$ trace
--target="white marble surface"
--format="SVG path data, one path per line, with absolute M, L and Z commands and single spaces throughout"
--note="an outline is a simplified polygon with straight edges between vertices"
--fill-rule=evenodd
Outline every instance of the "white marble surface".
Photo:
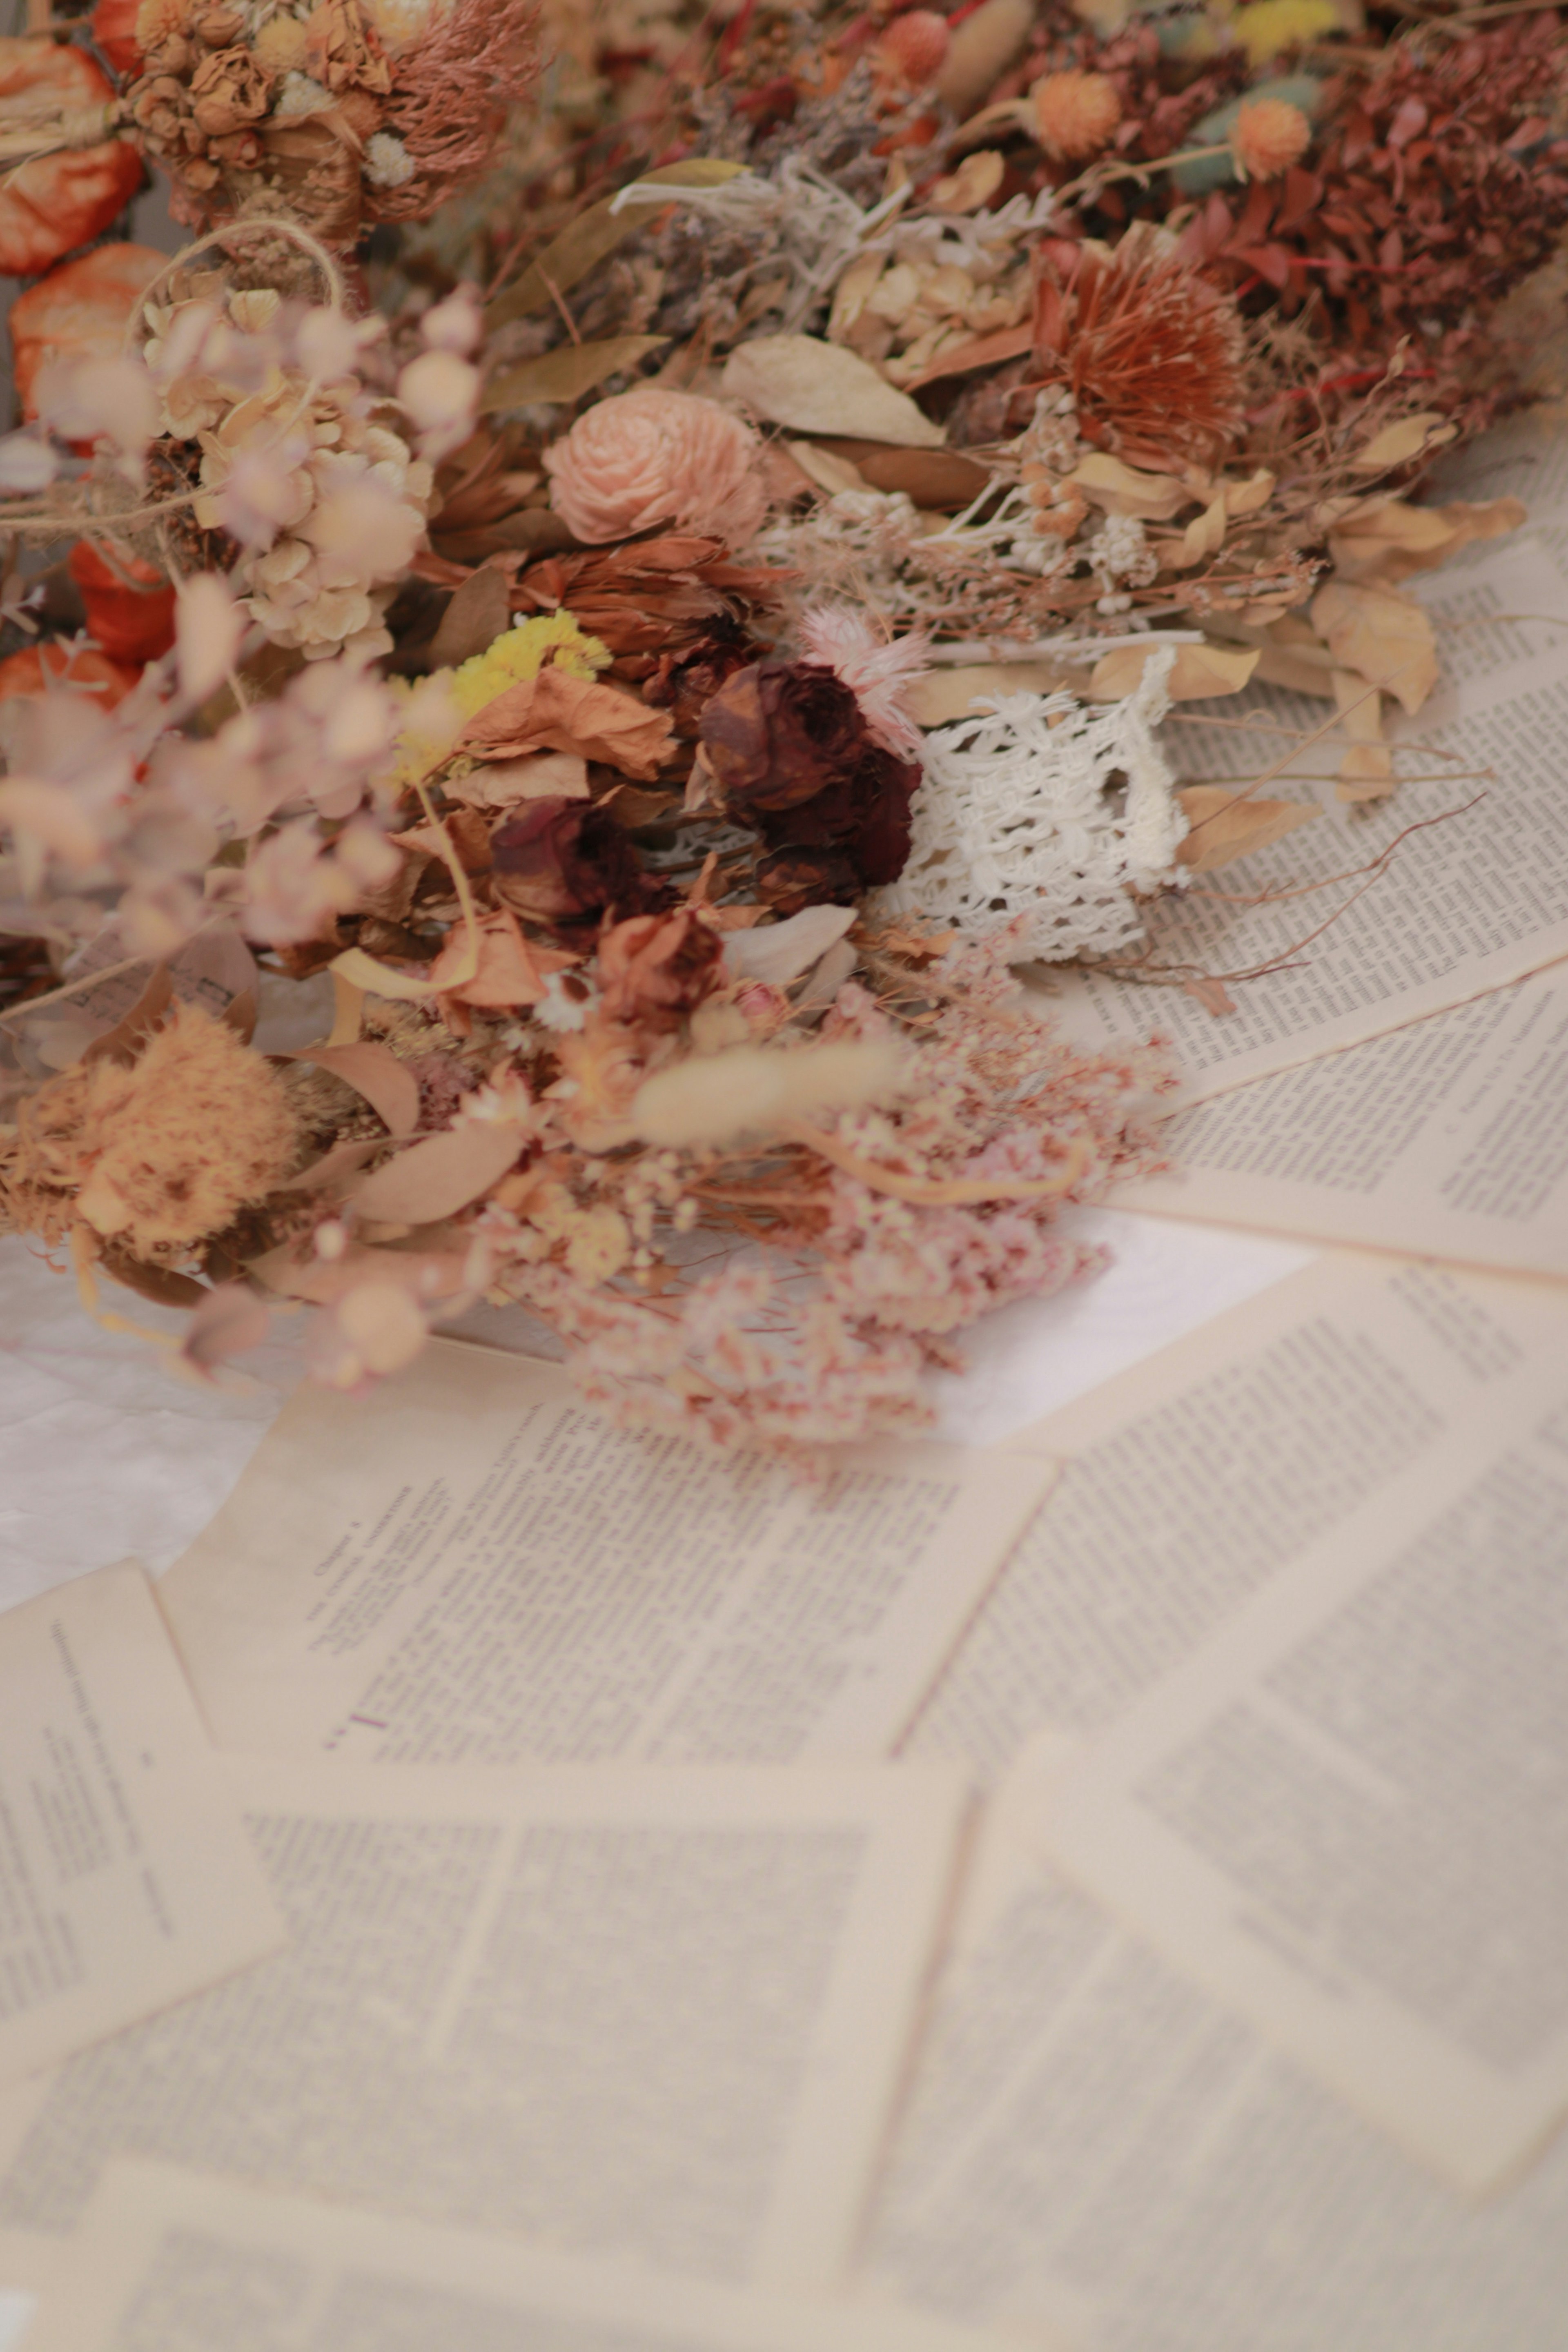
M 68 1578 L 134 1553 L 157 1573 L 173 1562 L 225 1499 L 299 1374 L 299 1316 L 279 1317 L 274 1341 L 245 1359 L 245 1372 L 223 1388 L 188 1383 L 171 1373 L 164 1352 L 142 1339 L 100 1330 L 79 1305 L 73 1277 L 25 1239 L 0 1240 L 0 1605 L 12 1604 Z M 971 1370 L 932 1382 L 942 1434 L 971 1444 L 995 1443 L 1306 1262 L 1310 1252 L 1256 1236 L 1104 1210 L 1072 1212 L 1076 1229 L 1113 1249 L 1110 1267 L 1054 1299 L 1006 1308 L 968 1337 Z M 105 1285 L 104 1303 L 151 1328 L 175 1329 L 181 1318 Z M 504 1341 L 507 1318 L 479 1316 L 468 1327 Z

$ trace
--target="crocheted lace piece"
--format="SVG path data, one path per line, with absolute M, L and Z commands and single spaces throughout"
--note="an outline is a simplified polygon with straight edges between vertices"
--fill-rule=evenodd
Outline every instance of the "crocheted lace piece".
M 1152 730 L 1170 708 L 1166 683 L 1176 655 L 1167 648 L 1152 656 L 1134 693 L 1107 707 L 1086 707 L 1068 693 L 1023 693 L 989 701 L 983 713 L 937 729 L 925 739 L 925 777 L 914 798 L 911 855 L 899 882 L 878 895 L 883 912 L 921 915 L 978 938 L 1019 922 L 1018 960 L 1058 961 L 1124 950 L 1140 939 L 1142 921 L 1131 890 L 1146 892 L 1186 879 L 1173 859 L 1188 824 L 1173 796 L 1174 781 Z

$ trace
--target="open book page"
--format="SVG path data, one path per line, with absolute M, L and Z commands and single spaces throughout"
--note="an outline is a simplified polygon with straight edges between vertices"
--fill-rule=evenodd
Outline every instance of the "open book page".
M 1236 1010 L 1217 1019 L 1178 987 L 1152 987 L 1093 972 L 1061 981 L 1049 1003 L 1070 1035 L 1088 1045 L 1138 1039 L 1158 1029 L 1173 1038 L 1187 1083 L 1184 1100 L 1200 1100 L 1444 1010 L 1568 956 L 1568 801 L 1562 790 L 1562 747 L 1568 731 L 1568 583 L 1544 543 L 1528 531 L 1408 584 L 1436 620 L 1447 678 L 1421 712 L 1394 730 L 1405 779 L 1390 800 L 1352 812 L 1337 803 L 1332 777 L 1340 748 L 1331 737 L 1308 748 L 1267 793 L 1320 801 L 1323 814 L 1274 846 L 1150 905 L 1151 961 L 1225 977 L 1288 963 L 1230 988 Z M 1176 758 L 1187 781 L 1247 782 L 1289 749 L 1281 729 L 1311 732 L 1322 725 L 1328 704 L 1265 687 L 1228 701 L 1220 724 L 1182 723 Z M 1365 867 L 1392 849 L 1389 866 L 1359 897 Z M 1336 920 L 1303 946 L 1337 908 Z
M 1066 1457 L 1061 1479 L 1020 1540 L 904 1743 L 912 1757 L 961 1759 L 991 1779 L 1041 1729 L 1096 1732 L 1184 1657 L 1276 1573 L 1414 1465 L 1438 1465 L 1489 1392 L 1532 1349 L 1561 1349 L 1568 1334 L 1568 1296 L 1552 1287 L 1348 1258 L 1326 1259 L 1280 1283 L 1044 1422 L 1025 1440 Z
M 1173 1172 L 1126 1187 L 1118 1201 L 1176 1217 L 1224 1220 L 1322 1239 L 1437 1255 L 1460 1263 L 1568 1276 L 1568 966 L 1559 965 L 1533 978 L 1315 1063 L 1247 1086 L 1175 1116 L 1164 1131 Z
M 1062 2332 L 1079 2352 L 1558 2352 L 1568 2306 L 1568 2140 L 1558 2142 L 1523 2183 L 1482 2207 L 1468 2206 L 1355 2115 L 1016 1843 L 993 1873 L 982 1919 L 966 1898 L 856 2282 L 866 2296 L 930 2310 L 1027 2342 Z
M 1568 1645 L 1563 1639 L 1563 1562 L 1568 1526 L 1568 1368 L 1555 1350 L 1525 1362 L 1330 1535 L 1299 1551 L 1214 1639 L 1130 1711 L 1065 1776 L 1043 1816 L 1049 1850 L 1064 1868 L 1295 2058 L 1461 2189 L 1488 2190 L 1531 2157 L 1568 2107 Z
M 0 2084 L 17 2079 L 277 1949 L 285 1930 L 243 1829 L 239 1807 L 212 1752 L 142 1569 L 132 1563 L 95 1572 L 0 1615 Z
M 722 2281 L 816 2288 L 837 2274 L 864 2199 L 944 1903 L 964 1798 L 955 1775 L 882 1768 L 710 1770 L 547 1767 L 524 1774 L 243 1760 L 233 1767 L 258 1847 L 294 1931 L 288 1949 L 248 1974 L 94 2049 L 0 2105 L 0 2228 L 69 2233 L 109 2158 L 148 2155 L 222 2176 Z
M 387 2221 L 369 2213 L 241 2189 L 164 2166 L 115 2165 L 93 2202 L 68 2285 L 46 2299 L 26 2352 L 226 2352 L 243 2325 L 244 2352 L 1000 2352 L 996 2338 L 921 2317 L 876 2318 L 823 2300 L 795 2302 L 521 2250 L 464 2231 Z
M 385 1381 L 366 1400 L 300 1393 L 284 1410 L 225 1509 L 161 1584 L 159 1596 L 218 1744 L 260 1753 L 332 1750 L 364 1760 L 405 1762 L 875 1757 L 888 1748 L 921 1698 L 1053 1473 L 1044 1462 L 984 1461 L 952 1446 L 896 1444 L 855 1449 L 819 1487 L 760 1455 L 711 1460 L 679 1440 L 619 1433 L 580 1402 L 559 1369 L 462 1345 L 432 1345 L 410 1376 Z

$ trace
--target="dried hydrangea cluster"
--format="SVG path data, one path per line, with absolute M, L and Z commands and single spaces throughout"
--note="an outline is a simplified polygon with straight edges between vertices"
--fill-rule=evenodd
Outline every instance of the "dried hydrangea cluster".
M 123 95 L 91 67 L 45 156 L 32 104 L 24 171 L 151 154 L 205 236 L 176 261 L 114 243 L 62 264 L 14 312 L 24 423 L 0 443 L 0 530 L 72 551 L 0 604 L 0 1210 L 9 1223 L 195 1314 L 192 1361 L 214 1360 L 234 1287 L 313 1308 L 317 1372 L 347 1387 L 406 1363 L 432 1326 L 485 1298 L 522 1304 L 562 1336 L 587 1388 L 629 1423 L 794 1449 L 919 1421 L 924 1375 L 976 1317 L 1085 1269 L 1055 1213 L 1143 1157 L 1159 1054 L 1088 1060 L 1062 1045 L 1013 988 L 1011 964 L 1136 953 L 1151 898 L 1285 835 L 1310 808 L 1182 784 L 1170 707 L 1275 679 L 1326 703 L 1346 802 L 1395 789 L 1384 709 L 1418 709 L 1439 674 L 1432 625 L 1404 583 L 1522 510 L 1419 502 L 1431 462 L 1493 415 L 1529 365 L 1491 327 L 1568 222 L 1562 50 L 1531 15 L 1443 36 L 1401 15 L 1346 42 L 1334 0 L 1124 12 L 1119 0 L 713 15 L 685 0 L 543 12 L 558 46 L 554 110 L 500 121 L 531 71 L 525 0 L 322 0 L 295 6 L 100 0 L 93 27 Z M 383 225 L 423 215 L 498 158 L 417 239 Z

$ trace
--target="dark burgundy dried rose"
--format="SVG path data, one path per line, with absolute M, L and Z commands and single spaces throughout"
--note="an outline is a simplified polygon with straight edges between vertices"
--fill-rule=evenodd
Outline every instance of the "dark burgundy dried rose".
M 758 861 L 753 878 L 759 898 L 781 917 L 789 917 L 814 904 L 853 904 L 863 887 L 851 858 L 841 850 L 821 847 L 793 847 L 775 851 Z
M 600 941 L 597 959 L 604 1014 L 612 1021 L 671 1031 L 710 994 L 720 975 L 722 943 L 719 931 L 689 907 L 667 915 L 642 915 L 616 923 Z
M 851 689 L 829 669 L 813 665 L 770 660 L 739 670 L 706 706 L 700 727 L 700 740 L 732 814 L 754 823 L 762 813 L 792 809 L 847 777 L 868 739 L 859 707 Z
M 493 888 L 503 903 L 526 919 L 561 929 L 596 924 L 608 910 L 626 915 L 649 911 L 669 902 L 670 891 L 644 873 L 628 838 L 608 811 L 594 803 L 549 796 L 531 803 L 517 815 L 498 825 L 490 835 Z
M 901 761 L 873 740 L 853 691 L 829 669 L 811 664 L 769 661 L 741 671 L 708 703 L 699 732 L 729 814 L 757 827 L 772 850 L 836 848 L 847 859 L 855 880 L 828 893 L 836 899 L 898 878 L 910 853 L 911 796 L 921 778 L 918 764 Z

